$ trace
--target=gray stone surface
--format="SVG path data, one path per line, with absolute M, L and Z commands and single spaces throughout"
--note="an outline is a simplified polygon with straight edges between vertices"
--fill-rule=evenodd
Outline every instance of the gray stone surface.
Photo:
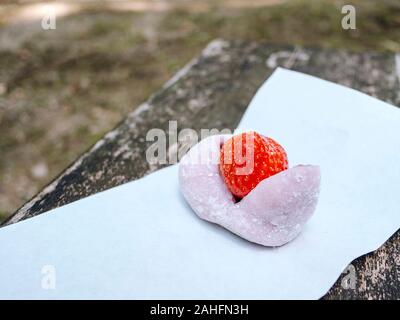
M 235 128 L 257 88 L 266 80 L 276 67 L 280 66 L 314 75 L 318 77 L 351 87 L 398 106 L 400 105 L 399 82 L 399 60 L 394 55 L 377 53 L 352 53 L 340 51 L 282 46 L 234 41 L 215 40 L 206 47 L 199 57 L 192 61 L 147 101 L 136 109 L 116 128 L 110 132 L 83 155 L 48 186 L 16 212 L 4 225 L 13 223 L 26 219 L 100 191 L 137 179 L 162 167 L 158 165 L 149 165 L 145 158 L 145 151 L 151 143 L 145 141 L 146 133 L 153 128 L 167 129 L 169 120 L 177 120 L 179 129 L 190 128 L 198 130 L 202 128 Z M 355 260 L 326 295 L 324 299 L 400 299 L 400 233 L 398 232 L 376 251 Z M 350 279 L 353 271 L 356 279 L 346 287 L 343 283 Z

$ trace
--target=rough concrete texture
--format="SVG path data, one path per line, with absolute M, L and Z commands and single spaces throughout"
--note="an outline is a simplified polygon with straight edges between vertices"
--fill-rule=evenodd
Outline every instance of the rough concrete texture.
M 146 142 L 146 133 L 153 128 L 167 130 L 169 121 L 177 120 L 178 130 L 185 128 L 192 128 L 198 131 L 202 128 L 235 128 L 256 90 L 269 76 L 278 65 L 283 67 L 303 72 L 356 89 L 398 106 L 400 105 L 399 78 L 399 58 L 391 54 L 371 53 L 351 53 L 343 51 L 273 45 L 235 41 L 215 40 L 208 45 L 199 56 L 191 62 L 144 103 L 127 116 L 126 120 L 100 140 L 48 186 L 7 220 L 3 225 L 14 223 L 101 191 L 141 177 L 160 168 L 162 165 L 150 165 L 146 160 L 145 151 L 152 142 Z M 356 259 L 345 271 L 324 298 L 329 299 L 400 299 L 400 233 L 398 232 L 377 251 Z

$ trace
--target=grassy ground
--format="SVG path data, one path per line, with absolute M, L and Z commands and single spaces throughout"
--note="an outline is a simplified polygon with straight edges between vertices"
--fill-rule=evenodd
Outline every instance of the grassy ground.
M 39 21 L 9 24 L 4 18 L 0 32 L 0 220 L 11 213 L 31 197 L 100 137 L 114 126 L 130 111 L 147 97 L 197 53 L 212 39 L 218 37 L 254 40 L 355 50 L 371 50 L 393 52 L 400 52 L 400 4 L 398 0 L 377 1 L 367 0 L 351 1 L 357 9 L 357 29 L 353 31 L 342 30 L 340 22 L 342 17 L 340 10 L 344 1 L 312 0 L 297 0 L 261 7 L 226 7 L 224 1 L 220 0 L 202 10 L 191 10 L 190 6 L 159 12 L 118 12 L 92 7 L 73 15 L 57 19 L 57 30 L 41 31 Z

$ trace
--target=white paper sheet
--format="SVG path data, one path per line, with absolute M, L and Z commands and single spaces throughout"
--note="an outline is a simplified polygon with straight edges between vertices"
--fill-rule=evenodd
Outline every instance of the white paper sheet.
M 191 211 L 179 192 L 176 166 L 166 168 L 141 179 L 86 198 L 37 217 L 0 229 L 0 298 L 59 298 L 220 299 L 315 299 L 324 295 L 347 265 L 355 258 L 377 248 L 400 227 L 400 204 L 398 197 L 400 178 L 400 109 L 350 89 L 295 72 L 278 69 L 259 90 L 240 123 L 240 129 L 254 129 L 279 141 L 286 148 L 291 166 L 299 163 L 320 165 L 322 177 L 320 200 L 316 212 L 301 235 L 287 246 L 271 249 L 250 243 L 217 226 L 201 220 Z

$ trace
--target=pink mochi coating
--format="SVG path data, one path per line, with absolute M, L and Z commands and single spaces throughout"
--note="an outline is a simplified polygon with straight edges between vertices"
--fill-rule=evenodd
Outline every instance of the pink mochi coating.
M 229 139 L 232 135 L 216 135 L 204 139 L 193 147 L 181 160 L 179 166 L 179 180 L 181 192 L 196 214 L 203 219 L 218 224 L 245 239 L 266 246 L 281 246 L 289 242 L 298 236 L 306 223 L 314 212 L 318 201 L 320 182 L 320 170 L 318 166 L 310 165 L 299 165 L 281 172 L 262 181 L 246 196 L 237 203 L 225 184 L 219 170 L 219 162 L 220 148 L 225 141 Z

